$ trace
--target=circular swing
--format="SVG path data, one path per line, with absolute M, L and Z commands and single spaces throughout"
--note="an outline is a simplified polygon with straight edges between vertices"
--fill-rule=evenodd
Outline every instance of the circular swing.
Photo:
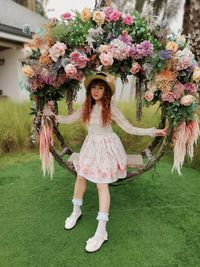
M 138 39 L 135 45 L 131 44 L 134 48 L 142 42 L 145 38 L 148 39 L 148 45 L 152 46 L 151 41 L 156 49 L 156 53 L 152 56 L 152 53 L 146 54 L 144 60 L 136 57 L 134 53 L 131 60 L 129 55 L 126 59 L 115 60 L 112 66 L 104 66 L 103 70 L 114 74 L 118 73 L 123 83 L 127 81 L 127 75 L 130 75 L 130 68 L 131 64 L 152 64 L 153 68 L 150 74 L 145 72 L 140 65 L 140 70 L 134 73 L 136 77 L 137 119 L 140 120 L 142 112 L 142 108 L 145 92 L 149 91 L 147 84 L 154 79 L 157 81 L 156 88 L 153 92 L 153 97 L 150 101 L 146 100 L 147 105 L 153 104 L 160 100 L 161 116 L 158 128 L 164 128 L 168 122 L 168 132 L 166 137 L 155 137 L 149 145 L 139 155 L 128 155 L 128 167 L 134 168 L 134 170 L 128 171 L 125 179 L 119 180 L 111 185 L 118 185 L 135 179 L 141 174 L 153 168 L 164 154 L 168 146 L 172 139 L 172 135 L 176 132 L 175 144 L 177 145 L 175 158 L 178 158 L 176 165 L 178 171 L 182 165 L 184 158 L 179 160 L 180 147 L 186 146 L 188 138 L 193 139 L 190 143 L 190 147 L 196 142 L 199 132 L 198 124 L 196 118 L 196 110 L 195 101 L 185 105 L 181 102 L 183 97 L 179 98 L 170 90 L 176 88 L 177 84 L 185 87 L 189 83 L 194 83 L 200 81 L 195 73 L 194 69 L 188 70 L 183 74 L 183 69 L 179 70 L 175 70 L 175 65 L 180 62 L 172 62 L 175 52 L 173 49 L 175 45 L 181 52 L 186 46 L 186 44 L 179 44 L 174 35 L 168 39 L 165 29 L 160 28 L 158 35 L 155 29 L 150 32 L 145 21 L 141 19 L 138 13 L 135 13 L 135 23 L 132 29 L 132 17 L 128 16 L 125 29 L 120 24 L 116 26 L 118 22 L 113 22 L 114 27 L 122 27 L 121 41 L 125 39 L 130 42 L 129 34 Z M 50 51 L 55 44 L 56 38 L 61 42 L 65 35 L 69 35 L 71 50 L 73 52 L 73 45 L 75 41 L 77 28 L 83 31 L 82 24 L 84 22 L 88 31 L 94 24 L 91 17 L 86 21 L 84 16 L 81 22 L 80 15 L 77 15 L 76 22 L 67 25 L 71 25 L 70 31 L 59 35 L 59 31 L 65 30 L 65 23 L 59 24 L 57 29 L 54 22 L 47 29 L 47 36 L 54 30 L 54 40 L 46 37 L 45 44 L 50 47 L 49 52 L 51 59 L 39 49 L 29 54 L 24 62 L 25 66 L 23 70 L 29 79 L 29 84 L 28 89 L 31 93 L 36 105 L 32 112 L 35 114 L 34 125 L 36 131 L 40 136 L 43 117 L 42 115 L 44 106 L 50 101 L 54 101 L 54 107 L 57 114 L 58 108 L 57 101 L 65 95 L 69 114 L 73 113 L 73 101 L 76 97 L 82 79 L 69 79 L 62 84 L 59 79 L 55 81 L 49 77 L 46 73 L 56 70 L 61 71 L 61 79 L 67 75 L 62 71 L 66 68 L 65 59 L 52 54 Z M 62 150 L 59 154 L 56 150 L 51 142 L 48 143 L 50 153 L 61 166 L 76 175 L 76 172 L 72 163 L 74 158 L 78 156 L 78 153 L 74 153 L 70 146 L 66 144 L 56 124 L 51 122 L 53 132 L 61 144 Z M 78 71 L 85 75 L 93 73 L 98 69 L 100 61 L 96 52 L 90 56 L 89 65 L 85 73 L 82 68 Z M 95 11 L 101 12 L 103 7 L 109 7 L 111 1 L 95 1 Z M 43 45 L 43 36 L 35 36 L 34 44 L 28 43 L 28 49 L 32 49 L 31 46 Z M 76 44 L 75 49 L 83 50 L 86 33 L 83 32 L 80 43 Z M 86 40 L 95 52 L 96 51 L 94 45 L 99 46 L 103 44 L 97 39 L 94 43 L 92 38 Z M 187 136 L 186 142 L 180 143 L 181 138 L 190 128 L 190 135 Z M 97 29 L 101 37 L 102 24 L 96 19 Z M 114 30 L 110 27 L 109 20 L 106 30 L 114 35 L 118 28 Z M 49 65 L 54 67 L 45 70 L 46 72 L 41 74 L 47 61 Z M 64 43 L 59 43 L 64 51 L 65 53 L 66 46 Z M 188 90 L 185 89 L 184 96 L 188 98 Z M 166 98 L 166 93 L 163 89 L 168 88 L 168 98 Z M 68 154 L 70 158 L 66 161 L 63 157 Z M 35 79 L 37 71 L 39 78 L 36 83 Z M 170 43 L 169 47 L 164 50 L 166 43 Z M 193 155 L 190 149 L 190 155 L 191 159 Z M 160 39 L 160 33 L 164 34 Z M 146 160 L 144 164 L 143 160 L 144 156 Z M 192 97 L 195 98 L 195 91 Z M 111 35 L 111 40 L 115 39 Z M 174 99 L 171 101 L 173 95 Z
M 123 179 L 119 179 L 115 182 L 110 185 L 118 185 L 123 184 L 129 181 L 135 180 L 138 176 L 156 166 L 156 164 L 164 154 L 171 141 L 172 128 L 170 125 L 168 133 L 166 137 L 155 137 L 152 141 L 140 154 L 134 155 L 127 155 L 128 163 L 128 168 L 134 168 L 134 170 L 127 172 L 127 176 Z M 79 156 L 79 153 L 75 153 L 71 148 L 63 143 L 63 149 L 61 153 L 58 153 L 53 146 L 50 146 L 50 150 L 57 162 L 63 167 L 68 170 L 76 176 L 76 172 L 73 163 L 74 159 Z M 161 120 L 159 124 L 159 128 L 164 128 L 166 124 L 166 115 L 162 111 Z M 61 134 L 57 128 L 55 128 L 55 133 L 60 140 Z M 66 154 L 70 156 L 66 162 L 63 158 Z M 145 164 L 142 157 L 148 158 Z M 157 148 L 158 150 L 154 155 L 153 152 Z

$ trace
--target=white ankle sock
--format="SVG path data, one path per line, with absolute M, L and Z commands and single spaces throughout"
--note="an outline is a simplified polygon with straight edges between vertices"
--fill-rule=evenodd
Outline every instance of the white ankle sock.
M 77 199 L 73 198 L 72 200 L 73 206 L 73 210 L 72 214 L 75 215 L 79 216 L 82 212 L 81 213 L 81 208 L 83 201 L 82 199 Z
M 98 224 L 95 234 L 98 234 L 102 236 L 105 236 L 106 230 L 106 224 L 109 219 L 108 220 L 108 215 L 110 214 L 103 212 L 98 212 L 98 215 L 96 219 L 98 220 Z

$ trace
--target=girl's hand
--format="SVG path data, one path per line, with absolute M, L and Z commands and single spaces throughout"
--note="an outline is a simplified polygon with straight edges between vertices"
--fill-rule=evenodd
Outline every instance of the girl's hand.
M 43 111 L 43 115 L 46 116 L 54 116 L 55 118 L 55 114 L 54 113 L 49 106 L 45 106 Z
M 166 136 L 168 128 L 163 128 L 165 129 L 157 129 L 155 133 L 155 136 Z

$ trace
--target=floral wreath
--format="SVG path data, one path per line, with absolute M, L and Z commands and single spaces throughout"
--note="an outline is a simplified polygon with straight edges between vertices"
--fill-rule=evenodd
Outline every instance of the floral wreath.
M 193 146 L 200 134 L 197 116 L 199 83 L 200 79 L 200 70 L 194 55 L 190 50 L 189 43 L 185 36 L 176 35 L 168 30 L 163 22 L 159 25 L 153 22 L 149 22 L 136 11 L 131 14 L 123 13 L 111 6 L 105 6 L 93 11 L 85 7 L 82 12 L 67 12 L 61 16 L 61 20 L 52 19 L 34 34 L 32 40 L 24 45 L 25 57 L 23 63 L 22 71 L 26 77 L 25 85 L 36 105 L 34 112 L 36 116 L 34 122 L 39 134 L 41 135 L 41 116 L 39 121 L 38 116 L 42 111 L 45 105 L 53 102 L 55 107 L 58 100 L 66 96 L 70 108 L 72 101 L 75 99 L 84 77 L 93 74 L 97 71 L 105 71 L 120 78 L 125 83 L 129 75 L 134 75 L 138 81 L 137 92 L 139 107 L 139 118 L 141 114 L 141 108 L 143 104 L 148 106 L 159 102 L 165 116 L 168 120 L 172 130 L 168 137 L 174 141 L 174 164 L 173 168 L 177 169 L 179 174 L 186 154 L 193 158 Z M 24 32 L 29 32 L 29 26 L 24 24 Z M 42 119 L 44 125 L 50 125 L 49 121 L 45 123 Z M 49 166 L 43 167 L 48 170 Z

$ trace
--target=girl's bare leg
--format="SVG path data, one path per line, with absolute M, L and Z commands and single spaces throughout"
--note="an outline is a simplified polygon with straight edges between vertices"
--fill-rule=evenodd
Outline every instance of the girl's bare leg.
M 96 219 L 98 220 L 98 225 L 94 236 L 87 241 L 86 240 L 87 244 L 85 248 L 87 250 L 85 251 L 92 252 L 97 251 L 101 247 L 104 242 L 104 241 L 108 239 L 108 237 L 106 229 L 106 224 L 108 220 L 108 214 L 110 206 L 110 198 L 109 185 L 107 184 L 97 184 L 98 193 L 99 199 L 99 210 L 98 215 Z
M 86 180 L 85 178 L 81 176 L 77 176 L 74 188 L 74 193 L 73 197 L 76 199 L 82 199 L 86 190 Z
M 66 219 L 65 224 L 65 229 L 72 229 L 75 225 L 78 219 L 81 215 L 82 214 L 81 209 L 81 208 L 83 201 L 83 197 L 86 190 L 86 179 L 80 176 L 77 176 L 76 181 L 74 187 L 74 192 L 72 201 L 73 205 L 73 211 L 70 216 Z
M 109 185 L 107 184 L 97 184 L 98 193 L 99 199 L 99 211 L 102 212 L 107 213 L 109 212 L 110 204 L 110 198 Z
M 98 222 L 96 233 L 102 236 L 105 236 L 106 234 L 106 224 L 108 220 L 109 211 L 110 205 L 110 198 L 109 185 L 107 184 L 97 184 L 98 193 L 99 199 L 99 210 L 97 218 Z

